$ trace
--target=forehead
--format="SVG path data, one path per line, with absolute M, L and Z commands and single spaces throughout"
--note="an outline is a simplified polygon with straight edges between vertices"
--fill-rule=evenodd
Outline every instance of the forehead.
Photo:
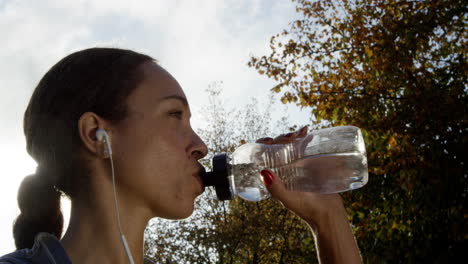
M 186 97 L 182 89 L 176 80 L 165 69 L 153 62 L 141 64 L 141 69 L 144 73 L 144 78 L 127 99 L 127 106 L 135 111 L 144 112 L 152 108 L 156 107 L 161 100 L 168 97 L 179 97 L 186 98 Z

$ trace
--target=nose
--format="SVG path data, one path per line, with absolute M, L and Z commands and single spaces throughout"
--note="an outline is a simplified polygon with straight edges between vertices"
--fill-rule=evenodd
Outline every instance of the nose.
M 193 139 L 190 150 L 190 156 L 195 158 L 197 160 L 201 159 L 207 155 L 208 151 L 208 149 L 206 145 L 200 137 L 193 131 Z

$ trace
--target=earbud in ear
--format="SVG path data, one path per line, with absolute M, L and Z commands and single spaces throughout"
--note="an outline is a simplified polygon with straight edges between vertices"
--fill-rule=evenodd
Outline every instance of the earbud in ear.
M 105 147 L 104 153 L 105 157 L 108 157 L 112 155 L 112 150 L 110 145 L 110 141 L 108 135 L 105 130 L 101 129 L 98 129 L 96 132 L 96 138 L 100 141 L 104 143 Z
M 108 136 L 105 130 L 102 129 L 98 129 L 96 132 L 96 138 L 100 141 L 104 142 L 104 140 L 106 140 Z

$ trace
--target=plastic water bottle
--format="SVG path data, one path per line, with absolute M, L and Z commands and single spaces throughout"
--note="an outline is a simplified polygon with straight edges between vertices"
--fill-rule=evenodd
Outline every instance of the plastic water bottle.
M 261 169 L 269 168 L 282 179 L 287 189 L 295 191 L 326 193 L 336 193 L 356 189 L 365 185 L 368 180 L 368 171 L 365 145 L 360 129 L 353 126 L 342 126 L 313 131 L 304 137 L 298 138 L 293 142 L 286 144 L 275 144 L 271 145 L 252 143 L 242 145 L 230 156 L 224 153 L 213 157 L 213 171 L 205 174 L 202 178 L 206 186 L 214 186 L 219 200 L 233 199 L 235 195 L 250 201 L 259 201 L 271 197 L 262 181 L 260 174 Z

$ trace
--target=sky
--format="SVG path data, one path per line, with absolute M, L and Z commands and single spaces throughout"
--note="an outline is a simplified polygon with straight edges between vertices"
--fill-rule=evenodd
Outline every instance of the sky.
M 289 0 L 137 0 L 133 1 L 123 0 L 0 0 L 0 143 L 0 203 L 1 207 L 0 228 L 0 256 L 15 249 L 11 231 L 14 218 L 19 214 L 16 201 L 18 186 L 25 176 L 34 173 L 37 164 L 26 153 L 22 122 L 24 111 L 35 86 L 47 70 L 60 59 L 72 52 L 86 48 L 100 46 L 125 48 L 148 54 L 154 58 L 178 80 L 187 95 L 193 115 L 192 124 L 195 129 L 204 127 L 208 121 L 197 118 L 197 114 L 207 102 L 205 90 L 212 82 L 223 81 L 223 98 L 230 106 L 241 106 L 246 103 L 246 95 L 265 101 L 275 83 L 246 65 L 251 55 L 265 55 L 269 53 L 269 40 L 272 35 L 281 32 L 297 17 L 294 4 Z M 293 124 L 306 124 L 309 120 L 309 114 L 292 105 L 287 107 L 278 104 L 275 111 L 288 114 Z M 64 203 L 65 219 L 69 216 L 69 204 Z

